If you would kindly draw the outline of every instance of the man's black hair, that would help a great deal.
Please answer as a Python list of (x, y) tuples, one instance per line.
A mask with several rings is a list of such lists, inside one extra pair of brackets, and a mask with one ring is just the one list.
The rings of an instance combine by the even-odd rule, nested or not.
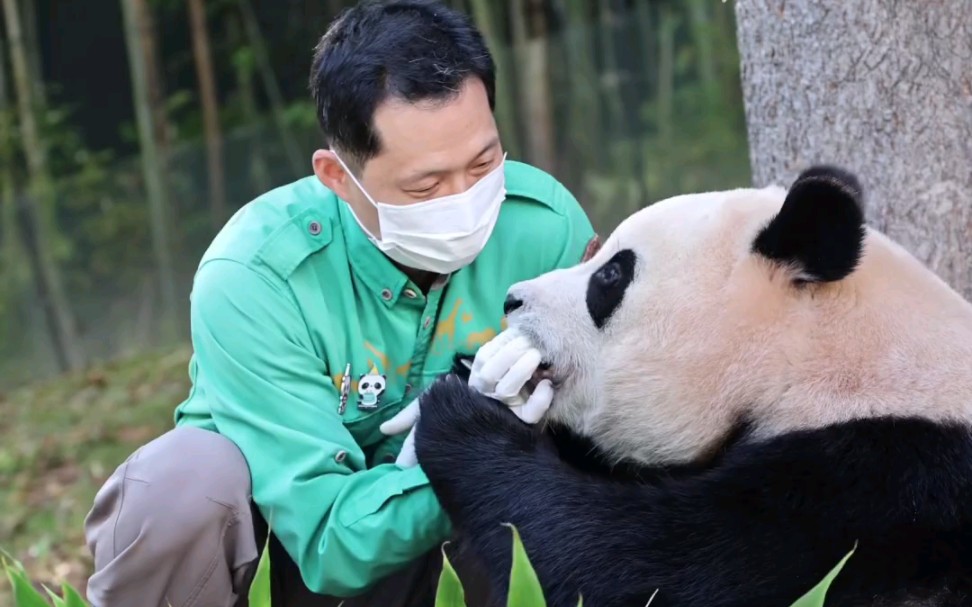
[(495, 70), (492, 58), (481, 34), (466, 15), (435, 1), (425, 0), (382, 0), (364, 2), (346, 10), (333, 22), (316, 47), (310, 75), (310, 88), (316, 103), (318, 118), (327, 145), (341, 153), (344, 160), (357, 168), (380, 151), (381, 143), (373, 127), (373, 116), (378, 105), (388, 98), (397, 98), (413, 103), (421, 101), (444, 101), (456, 96), (467, 77), (477, 77), (484, 83), (491, 111), (495, 103)]

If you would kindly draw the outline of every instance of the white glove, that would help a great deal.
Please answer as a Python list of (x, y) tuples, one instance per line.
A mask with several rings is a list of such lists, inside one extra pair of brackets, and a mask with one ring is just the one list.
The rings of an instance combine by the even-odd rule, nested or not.
[(524, 395), (524, 388), (541, 363), (541, 355), (524, 336), (514, 329), (509, 328), (482, 346), (477, 352), (472, 365), (469, 381), (470, 386), (485, 395), (503, 402), (523, 421), (530, 424), (536, 423), (548, 409), (554, 396), (551, 382), (545, 379), (538, 383), (532, 394)]
[(414, 445), (415, 425), (419, 418), (419, 403), (417, 397), (400, 412), (390, 419), (380, 425), (380, 430), (383, 434), (391, 436), (409, 430), (395, 463), (400, 467), (405, 468), (411, 467), (417, 464), (417, 458)]
[[(469, 381), (470, 387), (505, 404), (525, 423), (534, 424), (540, 419), (550, 406), (553, 396), (553, 388), (551, 382), (545, 379), (538, 383), (532, 394), (524, 398), (522, 393), (525, 386), (541, 362), (541, 355), (523, 336), (513, 329), (508, 329), (479, 348), (472, 364)], [(409, 430), (395, 464), (405, 468), (418, 464), (414, 446), (415, 425), (420, 416), (418, 397), (396, 415), (382, 424), (379, 430), (386, 435), (394, 435)]]

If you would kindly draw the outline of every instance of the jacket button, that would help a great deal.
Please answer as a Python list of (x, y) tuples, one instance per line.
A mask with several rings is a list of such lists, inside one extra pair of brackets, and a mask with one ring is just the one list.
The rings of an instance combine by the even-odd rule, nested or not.
[(308, 229), (311, 235), (318, 235), (322, 230), (321, 223), (315, 220), (310, 222)]
[(390, 301), (392, 297), (392, 293), (391, 290), (386, 288), (382, 290), (381, 295), (382, 299), (386, 301)]
[(404, 295), (408, 298), (413, 300), (416, 296), (416, 292), (410, 288), (408, 288), (404, 290)]
[(346, 451), (342, 450), (338, 451), (334, 458), (337, 463), (343, 463), (346, 458)]

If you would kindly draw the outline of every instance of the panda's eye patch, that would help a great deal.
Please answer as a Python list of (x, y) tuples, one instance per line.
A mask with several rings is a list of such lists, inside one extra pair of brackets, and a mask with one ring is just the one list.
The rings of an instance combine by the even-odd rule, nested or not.
[(368, 382), (364, 382), (361, 387), (363, 389), (367, 390), (369, 386), (369, 384)]
[(617, 253), (594, 273), (589, 280), (586, 299), (589, 315), (598, 329), (602, 328), (620, 305), (633, 277), (635, 266), (636, 257), (633, 251), (626, 249)]

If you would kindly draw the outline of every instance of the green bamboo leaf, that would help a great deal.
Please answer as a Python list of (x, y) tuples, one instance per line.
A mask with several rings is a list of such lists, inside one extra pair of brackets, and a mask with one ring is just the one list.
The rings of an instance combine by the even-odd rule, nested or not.
[(27, 577), (25, 572), (18, 562), (15, 566), (11, 566), (5, 558), (2, 563), (8, 579), (12, 588), (14, 597), (14, 604), (18, 607), (51, 607), (44, 598), (42, 594), (33, 587)]
[(442, 569), (439, 580), (435, 602), (435, 607), (466, 607), (464, 599), (464, 590), (456, 572), (450, 562), (447, 556), (443, 545), (442, 550), (443, 562)]
[(854, 546), (828, 574), (809, 591), (792, 604), (791, 607), (823, 607), (827, 592), (831, 584), (848, 560), (856, 550), (857, 546), (857, 541)]
[(51, 590), (45, 585), (41, 585), (53, 603), (54, 607), (66, 607), (65, 600), (63, 599)]
[(255, 575), (248, 594), (249, 604), (253, 607), (271, 607), (270, 582), (269, 541), (269, 532), (262, 552)]
[(513, 532), (513, 555), (507, 605), (519, 607), (546, 607), (545, 599), (537, 575), (530, 562), (523, 545), (518, 531), (514, 525), (508, 524)]
[(64, 607), (90, 607), (88, 603), (83, 599), (76, 589), (69, 584), (62, 584), (62, 591), (65, 601)]

